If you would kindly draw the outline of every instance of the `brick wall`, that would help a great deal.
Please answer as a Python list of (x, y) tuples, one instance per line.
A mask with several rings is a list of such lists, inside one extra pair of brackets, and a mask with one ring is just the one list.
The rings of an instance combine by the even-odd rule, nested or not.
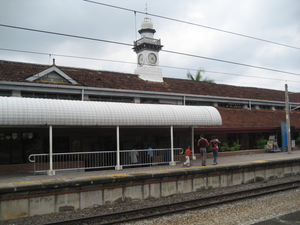
[[(20, 172), (30, 171), (34, 171), (34, 164), (32, 163), (28, 163), (26, 164), (19, 164), (5, 165), (1, 165), (0, 168), (0, 173)], [(79, 162), (79, 167), (83, 167), (84, 166), (84, 162), (83, 161), (77, 162), (78, 161), (74, 162), (67, 162), (53, 163), (53, 169), (73, 168), (77, 168)], [(36, 169), (39, 170), (48, 170), (49, 168), (49, 163), (39, 163), (36, 165)]]
[(18, 172), (31, 171), (35, 170), (34, 169), (34, 167), (33, 163), (30, 163), (26, 164), (19, 164), (5, 165), (1, 165), (0, 168), (0, 173)]

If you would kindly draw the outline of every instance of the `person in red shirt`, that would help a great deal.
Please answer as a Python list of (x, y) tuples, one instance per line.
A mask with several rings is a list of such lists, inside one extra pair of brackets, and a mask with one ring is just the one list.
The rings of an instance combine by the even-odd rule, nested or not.
[(185, 166), (190, 167), (190, 154), (193, 152), (190, 150), (190, 146), (189, 145), (187, 149), (186, 149), (184, 153), (185, 155), (186, 160), (183, 164), (183, 168)]
[(200, 148), (200, 152), (201, 156), (202, 166), (206, 166), (206, 158), (207, 152), (206, 148), (209, 144), (207, 140), (207, 139), (204, 138), (204, 135), (201, 134), (197, 144)]

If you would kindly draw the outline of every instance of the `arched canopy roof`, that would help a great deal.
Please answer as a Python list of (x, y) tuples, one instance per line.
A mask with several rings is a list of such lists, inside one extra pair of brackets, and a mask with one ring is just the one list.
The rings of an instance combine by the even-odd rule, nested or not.
[(169, 105), (147, 104), (121, 103), (81, 101), (40, 99), (28, 98), (4, 97), (0, 97), (0, 126), (45, 126), (49, 125), (64, 126), (203, 126), (222, 125), (222, 120), (220, 114), (216, 108), (209, 106), (189, 106)]

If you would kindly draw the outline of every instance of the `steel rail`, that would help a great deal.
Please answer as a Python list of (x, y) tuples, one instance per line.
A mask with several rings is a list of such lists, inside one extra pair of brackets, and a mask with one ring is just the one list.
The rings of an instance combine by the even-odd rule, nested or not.
[(194, 206), (184, 207), (179, 209), (164, 211), (157, 213), (153, 213), (146, 215), (130, 218), (123, 219), (100, 223), (96, 223), (98, 224), (107, 225), (111, 224), (115, 224), (145, 219), (153, 217), (162, 216), (168, 214), (176, 213), (184, 211), (193, 210), (207, 207), (215, 205), (227, 203), (236, 201), (260, 196), (288, 190), (300, 187), (300, 185), (294, 185), (296, 183), (300, 182), (300, 180), (296, 180), (298, 181), (294, 181), (283, 183), (270, 185), (262, 187), (245, 190), (233, 192), (217, 195), (205, 197), (189, 200), (161, 205), (131, 210), (100, 215), (88, 217), (84, 217), (76, 219), (49, 223), (45, 225), (64, 224), (75, 224), (82, 221), (88, 221), (99, 220), (108, 217), (113, 217), (122, 215), (122, 216), (140, 212), (145, 211), (156, 210), (160, 208), (167, 208), (171, 206), (181, 205), (209, 200), (216, 198), (229, 197), (234, 195), (263, 190), (265, 189), (276, 188), (285, 185), (292, 185), (292, 186), (282, 188), (248, 195), (240, 197), (236, 197), (231, 199), (221, 200)]

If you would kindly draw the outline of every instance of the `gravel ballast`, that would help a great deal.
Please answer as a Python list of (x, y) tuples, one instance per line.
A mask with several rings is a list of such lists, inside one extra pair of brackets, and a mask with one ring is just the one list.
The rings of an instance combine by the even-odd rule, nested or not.
[(225, 204), (215, 207), (210, 207), (209, 209), (199, 210), (168, 216), (130, 223), (135, 225), (142, 224), (170, 225), (187, 224), (193, 225), (220, 224), (229, 224), (248, 225), (297, 211), (300, 209), (300, 188), (291, 190), (252, 199), (243, 200), (235, 203)]

